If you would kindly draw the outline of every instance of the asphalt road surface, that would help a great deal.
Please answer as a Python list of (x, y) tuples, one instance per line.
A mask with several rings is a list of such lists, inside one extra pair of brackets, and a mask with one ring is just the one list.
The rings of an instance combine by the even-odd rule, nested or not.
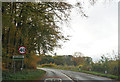
[(46, 71), (46, 76), (43, 78), (44, 82), (118, 82), (120, 81), (115, 81), (111, 79), (103, 77), (93, 75), (84, 73), (71, 71), (63, 70), (56, 69), (44, 68), (39, 68), (39, 67), (36, 69), (41, 69), (45, 71)]

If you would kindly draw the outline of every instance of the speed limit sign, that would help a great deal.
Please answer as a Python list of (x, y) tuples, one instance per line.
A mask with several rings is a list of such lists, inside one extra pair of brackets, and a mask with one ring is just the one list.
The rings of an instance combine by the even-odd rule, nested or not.
[(25, 46), (20, 46), (18, 50), (19, 53), (21, 54), (25, 54), (26, 53), (26, 49)]

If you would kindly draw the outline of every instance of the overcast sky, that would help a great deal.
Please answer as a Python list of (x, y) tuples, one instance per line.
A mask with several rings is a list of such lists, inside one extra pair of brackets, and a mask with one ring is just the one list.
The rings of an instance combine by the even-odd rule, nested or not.
[(80, 16), (80, 15), (76, 9), (72, 9), (71, 16), (70, 27), (66, 27), (65, 25), (61, 26), (63, 27), (64, 34), (67, 35), (65, 34), (71, 35), (70, 40), (65, 43), (61, 43), (63, 44), (63, 47), (60, 49), (56, 49), (55, 52), (59, 55), (71, 55), (75, 52), (80, 52), (84, 54), (85, 56), (89, 56), (93, 58), (94, 61), (99, 59), (101, 55), (108, 53), (112, 53), (113, 50), (117, 52), (118, 50), (118, 4), (117, 2), (113, 2), (107, 3), (99, 2), (93, 6), (85, 7), (85, 11), (88, 16), (89, 16), (88, 18), (84, 18)]

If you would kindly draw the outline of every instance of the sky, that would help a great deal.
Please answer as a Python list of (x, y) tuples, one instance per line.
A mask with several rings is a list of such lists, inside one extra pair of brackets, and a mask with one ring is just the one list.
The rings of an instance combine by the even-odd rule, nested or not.
[(80, 14), (77, 9), (73, 8), (70, 16), (71, 20), (69, 22), (69, 26), (63, 25), (62, 26), (62, 30), (65, 36), (66, 35), (70, 35), (72, 37), (68, 38), (71, 39), (65, 43), (62, 43), (62, 45), (63, 45), (61, 49), (55, 49), (55, 51), (53, 51), (57, 53), (57, 55), (73, 55), (75, 51), (76, 52), (80, 52), (84, 54), (84, 56), (89, 56), (93, 58), (93, 61), (96, 61), (101, 58), (99, 57), (104, 54), (111, 53), (113, 52), (113, 49), (116, 53), (118, 50), (118, 5), (117, 1), (116, 1), (111, 2), (103, 3), (105, 2), (99, 2), (97, 3), (93, 6), (88, 5), (84, 7), (84, 10), (85, 12), (88, 16), (88, 18), (82, 17), (81, 18)]

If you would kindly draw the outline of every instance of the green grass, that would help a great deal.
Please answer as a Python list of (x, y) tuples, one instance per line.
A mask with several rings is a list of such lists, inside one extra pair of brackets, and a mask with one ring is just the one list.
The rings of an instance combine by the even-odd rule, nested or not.
[(118, 76), (109, 74), (100, 73), (91, 71), (86, 71), (82, 70), (79, 72), (82, 72), (95, 75), (101, 76), (113, 79), (119, 79)]
[(43, 77), (46, 72), (42, 70), (28, 70), (30, 71), (25, 70), (23, 71), (14, 73), (6, 72), (8, 71), (3, 71), (2, 75), (3, 74), (2, 76), (3, 80), (35, 80), (40, 78)]

